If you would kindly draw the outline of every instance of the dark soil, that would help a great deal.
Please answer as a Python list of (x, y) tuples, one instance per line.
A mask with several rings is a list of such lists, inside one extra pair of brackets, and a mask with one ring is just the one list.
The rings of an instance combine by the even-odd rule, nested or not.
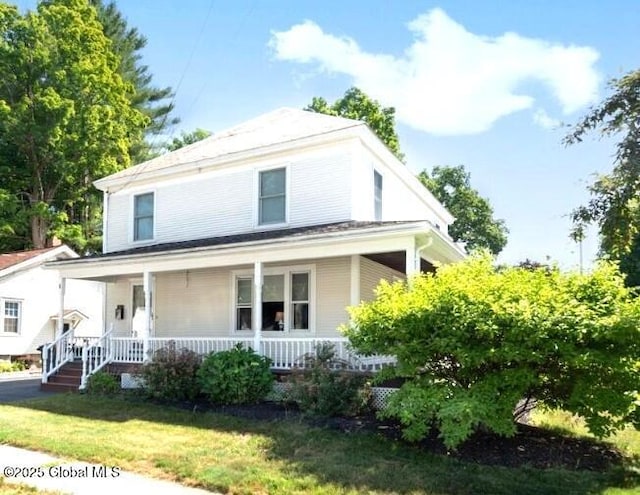
[[(509, 438), (486, 432), (478, 432), (461, 445), (454, 451), (448, 451), (435, 430), (425, 439), (409, 445), (427, 452), (474, 463), (512, 467), (527, 466), (540, 469), (557, 468), (576, 470), (605, 471), (623, 464), (623, 456), (615, 447), (607, 443), (589, 439), (569, 437), (556, 432), (524, 424), (517, 424), (517, 434)], [(183, 404), (183, 407), (199, 411), (211, 411), (256, 420), (295, 420), (304, 421), (311, 425), (337, 430), (347, 433), (358, 432), (374, 432), (394, 441), (407, 443), (402, 437), (400, 425), (394, 421), (377, 419), (374, 414), (352, 418), (310, 418), (302, 415), (295, 406), (289, 406), (277, 403), (265, 402), (256, 405), (244, 406), (212, 406), (205, 403)]]

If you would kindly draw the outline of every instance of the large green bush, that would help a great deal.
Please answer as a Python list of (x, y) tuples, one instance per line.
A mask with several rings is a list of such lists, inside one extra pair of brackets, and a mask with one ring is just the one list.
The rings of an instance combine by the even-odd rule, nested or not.
[(319, 416), (351, 416), (364, 412), (368, 407), (371, 394), (367, 376), (348, 370), (348, 363), (337, 358), (334, 345), (326, 343), (318, 345), (313, 353), (303, 357), (301, 366), (293, 369), (287, 380), (290, 387), (285, 395), (286, 400), (296, 403), (304, 413)]
[(205, 359), (197, 375), (201, 391), (213, 404), (245, 404), (258, 402), (262, 399), (272, 390), (274, 377), (270, 370), (271, 359), (258, 355), (251, 349), (245, 349), (239, 344), (230, 350), (209, 354)]
[(194, 400), (199, 392), (196, 374), (202, 361), (198, 354), (188, 349), (178, 349), (175, 342), (169, 342), (167, 346), (157, 350), (153, 355), (152, 360), (142, 367), (141, 376), (143, 380), (145, 391), (153, 398), (171, 401)]
[(86, 389), (88, 394), (95, 395), (104, 395), (108, 396), (116, 394), (121, 390), (120, 383), (116, 377), (104, 371), (99, 371), (89, 376)]
[(466, 261), (439, 269), (437, 273), (419, 276), (407, 283), (381, 284), (375, 300), (351, 309), (353, 325), (344, 329), (355, 348), (364, 353), (395, 354), (399, 364), (388, 374), (408, 378), (382, 414), (399, 418), (405, 427), (404, 434), (408, 439), (421, 439), (433, 425), (438, 428), (448, 447), (455, 447), (480, 426), (504, 435), (515, 433), (514, 410), (522, 398), (534, 398), (552, 407), (558, 407), (583, 417), (592, 433), (602, 437), (630, 422), (640, 427), (640, 405), (638, 399), (640, 384), (640, 303), (626, 287), (615, 266), (602, 264), (589, 274), (563, 273), (558, 270), (530, 270), (519, 268), (494, 269), (490, 256), (477, 256)]

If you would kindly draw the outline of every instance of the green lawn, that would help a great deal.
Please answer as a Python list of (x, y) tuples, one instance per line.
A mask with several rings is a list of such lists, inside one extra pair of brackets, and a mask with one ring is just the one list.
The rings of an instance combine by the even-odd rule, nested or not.
[(192, 412), (121, 399), (109, 399), (77, 395), (58, 395), (48, 398), (0, 407), (0, 442), (40, 450), (75, 459), (111, 465), (221, 492), (255, 494), (417, 493), (432, 494), (619, 494), (640, 493), (640, 481), (637, 475), (620, 471), (606, 474), (525, 468), (511, 469), (463, 463), (443, 456), (429, 455), (407, 446), (370, 434), (348, 434), (311, 427), (297, 420), (271, 422), (246, 420), (218, 414)]
[(0, 493), (3, 495), (35, 495), (33, 494), (42, 495), (61, 495), (61, 492), (55, 491), (51, 491), (39, 490), (35, 488), (22, 484), (6, 483), (2, 477), (0, 477)]

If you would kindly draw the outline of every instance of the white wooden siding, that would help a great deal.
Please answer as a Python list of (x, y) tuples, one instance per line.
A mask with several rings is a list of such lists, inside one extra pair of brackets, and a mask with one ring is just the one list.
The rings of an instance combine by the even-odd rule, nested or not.
[(428, 220), (446, 233), (448, 228), (446, 221), (437, 214), (424, 200), (408, 187), (392, 169), (383, 163), (372, 153), (364, 148), (362, 158), (357, 166), (360, 179), (354, 179), (354, 195), (358, 197), (358, 216), (370, 220), (374, 219), (374, 182), (373, 175), (375, 169), (383, 176), (382, 203), (382, 221)]
[(316, 303), (317, 324), (316, 335), (320, 337), (326, 337), (343, 336), (336, 330), (340, 325), (347, 322), (349, 318), (346, 308), (350, 303), (350, 273), (351, 261), (350, 257), (324, 259), (317, 262), (316, 284), (317, 304)]
[[(40, 266), (36, 266), (8, 276), (0, 281), (0, 299), (13, 299), (21, 301), (21, 318), (19, 335), (3, 334), (0, 330), (0, 355), (37, 354), (37, 347), (52, 340), (57, 323), (50, 317), (59, 313), (59, 276), (56, 270), (45, 270)], [(65, 308), (78, 310), (89, 318), (81, 322), (76, 329), (76, 336), (96, 336), (102, 333), (102, 284), (97, 282), (74, 280), (66, 280)], [(4, 311), (1, 304), (0, 311)]]
[[(228, 336), (232, 335), (252, 337), (252, 332), (234, 332), (232, 319), (233, 303), (231, 296), (233, 271), (251, 269), (250, 265), (233, 267), (156, 274), (154, 278), (154, 333), (156, 337), (169, 337), (173, 336), (194, 337)], [(340, 336), (336, 328), (348, 320), (347, 307), (350, 300), (350, 257), (297, 261), (296, 265), (315, 265), (315, 315), (316, 331), (278, 334), (283, 337), (294, 336), (320, 336), (333, 337)], [(132, 279), (122, 278), (117, 283), (109, 284), (107, 292), (107, 326), (114, 322), (114, 333), (119, 336), (129, 336), (131, 332), (131, 289)], [(117, 304), (125, 304), (125, 320), (114, 320), (114, 311)], [(269, 267), (289, 265), (278, 264)]]
[(366, 258), (360, 257), (360, 285), (361, 301), (369, 301), (375, 298), (375, 291), (381, 280), (386, 280), (392, 282), (398, 280), (403, 280), (406, 278), (405, 274)]
[[(131, 337), (132, 303), (131, 281), (127, 278), (122, 278), (116, 281), (106, 284), (106, 301), (105, 305), (106, 311), (106, 330), (113, 328), (113, 335), (119, 337)], [(115, 320), (115, 310), (118, 305), (124, 306), (124, 319), (120, 320)], [(138, 282), (142, 285), (142, 279)]]
[(228, 269), (207, 269), (209, 270), (185, 271), (166, 274), (160, 274), (156, 277), (155, 322), (155, 336), (160, 337), (184, 336), (189, 337), (228, 336), (232, 325), (230, 321), (230, 277)]
[(109, 195), (108, 219), (107, 226), (108, 230), (106, 252), (131, 248), (144, 243), (133, 243), (131, 239), (132, 221), (132, 195), (154, 190), (155, 196), (155, 238), (147, 243), (160, 243), (220, 236), (249, 232), (265, 228), (256, 224), (257, 196), (257, 185), (256, 174), (261, 170), (272, 167), (287, 167), (290, 184), (288, 202), (288, 227), (295, 227), (350, 220), (351, 216), (351, 146), (344, 143), (300, 153), (290, 153), (250, 163), (180, 179), (161, 181), (145, 187), (126, 188)]

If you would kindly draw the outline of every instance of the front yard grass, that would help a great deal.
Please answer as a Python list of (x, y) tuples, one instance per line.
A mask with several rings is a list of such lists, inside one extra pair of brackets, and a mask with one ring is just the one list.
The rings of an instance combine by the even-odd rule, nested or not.
[(623, 494), (640, 493), (638, 474), (620, 469), (607, 473), (523, 468), (513, 469), (460, 462), (443, 456), (432, 455), (406, 445), (369, 433), (348, 434), (309, 426), (298, 419), (282, 421), (255, 421), (213, 413), (193, 412), (118, 398), (109, 399), (83, 395), (58, 395), (47, 398), (0, 406), (0, 442), (79, 460), (117, 466), (123, 469), (225, 493), (244, 494), (394, 494), (584, 494)]

